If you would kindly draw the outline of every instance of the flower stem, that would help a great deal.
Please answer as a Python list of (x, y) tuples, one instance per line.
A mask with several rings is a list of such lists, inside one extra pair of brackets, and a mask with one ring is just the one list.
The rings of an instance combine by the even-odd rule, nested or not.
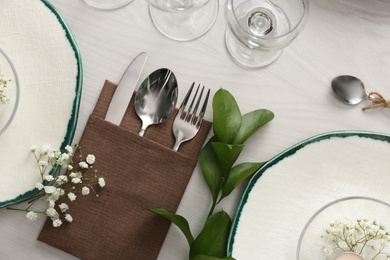
[(207, 218), (209, 218), (213, 213), (217, 203), (215, 202), (217, 201), (213, 201), (213, 203), (208, 215)]
[(27, 212), (29, 210), (25, 209), (19, 209), (7, 207), (8, 210), (23, 211)]
[(363, 250), (365, 247), (368, 241), (369, 240), (366, 240), (363, 245), (359, 253), (359, 255), (361, 255)]

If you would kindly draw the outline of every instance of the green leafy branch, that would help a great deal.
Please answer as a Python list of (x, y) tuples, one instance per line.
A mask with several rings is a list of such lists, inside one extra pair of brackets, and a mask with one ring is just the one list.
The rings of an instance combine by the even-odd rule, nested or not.
[(240, 184), (249, 177), (265, 163), (243, 163), (233, 166), (238, 158), (244, 147), (246, 140), (261, 127), (273, 119), (274, 115), (271, 111), (264, 109), (255, 110), (244, 115), (242, 115), (235, 99), (227, 90), (221, 89), (215, 93), (213, 100), (213, 129), (214, 135), (207, 143), (201, 151), (199, 159), (204, 178), (210, 190), (212, 198), (212, 205), (202, 231), (195, 239), (192, 234), (187, 220), (183, 217), (173, 213), (165, 209), (155, 208), (154, 209), (148, 208), (146, 209), (167, 219), (177, 226), (182, 231), (186, 238), (190, 247), (189, 260), (202, 260), (235, 259), (230, 257), (225, 257), (228, 238), (232, 222), (229, 215), (224, 211), (214, 213), (215, 207), (226, 197)]

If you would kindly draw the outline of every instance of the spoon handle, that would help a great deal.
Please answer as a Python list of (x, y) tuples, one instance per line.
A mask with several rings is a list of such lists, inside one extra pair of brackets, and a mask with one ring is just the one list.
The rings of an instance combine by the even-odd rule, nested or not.
[(146, 116), (142, 115), (143, 116), (140, 116), (142, 123), (140, 130), (138, 134), (140, 135), (138, 136), (144, 136), (144, 134), (146, 130), (149, 126), (153, 124), (151, 120), (152, 119)]

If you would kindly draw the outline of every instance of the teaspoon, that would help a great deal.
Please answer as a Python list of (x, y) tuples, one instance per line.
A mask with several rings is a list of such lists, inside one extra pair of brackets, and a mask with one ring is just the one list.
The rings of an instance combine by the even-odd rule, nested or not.
[(138, 88), (135, 98), (135, 108), (136, 112), (142, 121), (142, 126), (139, 132), (139, 136), (143, 136), (148, 126), (155, 124), (162, 123), (170, 117), (175, 108), (178, 96), (178, 87), (176, 77), (171, 70), (163, 68), (155, 71), (148, 76)]
[(368, 100), (369, 98), (368, 94), (366, 93), (365, 88), (363, 82), (359, 79), (353, 76), (345, 75), (334, 78), (331, 84), (332, 88), (338, 99), (347, 104), (355, 105), (359, 103), (364, 100)]

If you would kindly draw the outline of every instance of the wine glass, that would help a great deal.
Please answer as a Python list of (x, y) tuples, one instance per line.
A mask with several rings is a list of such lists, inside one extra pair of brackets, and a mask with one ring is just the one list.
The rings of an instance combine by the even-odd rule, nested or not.
[(147, 0), (149, 4), (149, 10), (150, 16), (154, 25), (164, 36), (177, 41), (190, 41), (198, 38), (203, 35), (211, 29), (216, 20), (219, 6), (218, 0)]
[(108, 10), (115, 9), (123, 7), (128, 4), (132, 2), (134, 0), (84, 0), (84, 2), (90, 6), (95, 7), (93, 8)]
[(231, 55), (236, 62), (243, 66), (252, 68), (261, 67), (268, 65), (275, 61), (280, 56), (282, 49), (288, 45), (303, 30), (307, 17), (309, 0), (227, 0), (226, 14), (228, 22), (228, 26), (225, 35), (225, 43), (228, 50)]

